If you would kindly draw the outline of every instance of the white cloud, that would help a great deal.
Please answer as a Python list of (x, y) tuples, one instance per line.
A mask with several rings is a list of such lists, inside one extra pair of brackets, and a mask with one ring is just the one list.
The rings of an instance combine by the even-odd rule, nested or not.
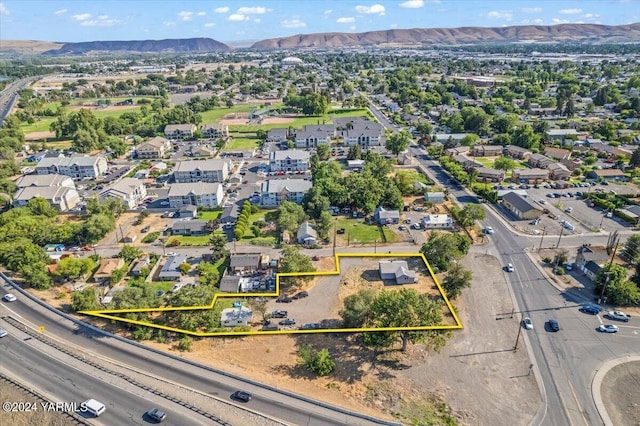
[(405, 8), (412, 9), (421, 8), (425, 5), (423, 0), (409, 0), (399, 4), (400, 8)]
[(60, 15), (64, 14), (69, 10), (65, 9), (61, 9), (54, 12), (55, 15)]
[(262, 22), (261, 21), (261, 19), (260, 18), (257, 18), (253, 19), (253, 22), (258, 23)]
[(582, 9), (578, 8), (571, 8), (569, 9), (563, 9), (558, 12), (561, 14), (570, 14), (568, 15), (575, 14), (580, 14), (582, 13)]
[(243, 15), (252, 14), (264, 14), (268, 12), (267, 8), (263, 7), (240, 7), (237, 11), (236, 13), (239, 14)]
[(215, 26), (215, 23), (209, 22), (211, 23), (206, 23), (205, 22), (204, 27), (209, 28), (210, 28)]
[(9, 15), (10, 13), (9, 11), (4, 4), (0, 2), (0, 14), (3, 15)]
[(322, 13), (325, 15), (328, 15), (332, 13), (333, 11), (330, 9), (326, 10)]
[(282, 21), (281, 21), (280, 25), (284, 28), (301, 28), (306, 27), (306, 23), (298, 19), (286, 19)]
[(233, 14), (232, 14), (227, 18), (229, 21), (236, 22), (244, 21), (250, 19), (250, 18), (245, 15), (241, 14), (237, 14), (235, 13)]
[(182, 11), (177, 14), (178, 18), (182, 21), (191, 21), (193, 17), (194, 13), (195, 12), (187, 11)]
[(539, 18), (538, 18), (531, 21), (535, 24), (536, 24), (540, 25), (543, 24), (543, 20)]
[(601, 16), (598, 14), (586, 13), (588, 14), (583, 15), (583, 17), (589, 19), (594, 18), (598, 18)]
[(72, 15), (72, 19), (73, 19), (77, 21), (84, 21), (90, 19), (92, 15), (88, 13), (84, 13), (80, 14)]
[(356, 12), (363, 14), (374, 14), (382, 16), (385, 15), (386, 10), (384, 6), (380, 4), (375, 4), (371, 6), (367, 6), (357, 5), (355, 8)]
[(390, 28), (394, 29), (398, 27), (398, 24), (394, 23), (390, 25)]
[(337, 24), (338, 23), (344, 24), (351, 23), (355, 22), (355, 18), (351, 17), (341, 17), (336, 20)]
[(230, 10), (229, 7), (218, 7), (213, 10), (214, 13), (220, 13), (218, 14), (226, 13)]
[(171, 27), (176, 25), (176, 23), (172, 21), (164, 21), (163, 24), (164, 26)]
[(353, 31), (356, 30), (356, 26), (354, 25), (352, 26), (351, 27), (350, 25), (349, 30)]
[(93, 19), (83, 20), (80, 25), (83, 26), (101, 27), (105, 27), (117, 25), (122, 23), (122, 21), (115, 19), (111, 18), (107, 15), (101, 15), (96, 18), (98, 19)]
[(493, 19), (502, 19), (507, 21), (511, 21), (513, 17), (511, 11), (492, 11), (486, 14), (487, 17)]
[(569, 21), (564, 19), (554, 18), (552, 18), (552, 22), (555, 24), (562, 24), (569, 23)]
[(533, 14), (542, 12), (543, 9), (540, 7), (530, 7), (526, 8), (522, 8), (521, 11), (524, 13)]
[(205, 11), (201, 11), (196, 14), (199, 16), (206, 16), (206, 12)]

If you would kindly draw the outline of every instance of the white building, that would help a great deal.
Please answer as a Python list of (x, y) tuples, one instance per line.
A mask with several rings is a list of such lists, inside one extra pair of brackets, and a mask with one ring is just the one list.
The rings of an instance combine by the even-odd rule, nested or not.
[(33, 174), (22, 176), (15, 181), (15, 183), (18, 188), (33, 187), (66, 187), (76, 189), (75, 183), (70, 177), (56, 174), (42, 175)]
[(303, 127), (303, 129), (296, 132), (295, 139), (295, 148), (315, 148), (321, 144), (330, 144), (332, 136), (335, 134), (335, 128), (331, 125), (308, 125)]
[(58, 174), (71, 177), (73, 179), (96, 178), (106, 173), (108, 169), (108, 165), (106, 159), (101, 156), (90, 156), (78, 155), (70, 157), (61, 157), (43, 158), (38, 164), (35, 169), (37, 174), (42, 175)]
[(170, 185), (168, 196), (170, 207), (175, 208), (179, 208), (188, 205), (192, 205), (200, 207), (211, 208), (217, 207), (221, 204), (224, 193), (222, 185), (218, 183), (196, 182), (198, 183), (177, 183)]
[(67, 211), (75, 208), (80, 201), (79, 195), (76, 189), (65, 186), (28, 186), (18, 189), (14, 196), (13, 205), (17, 207), (22, 207), (27, 205), (28, 201), (34, 198), (43, 198), (53, 207), (60, 211)]
[(165, 138), (161, 137), (156, 137), (154, 138), (142, 143), (135, 148), (137, 159), (150, 159), (163, 158), (169, 152), (171, 148), (171, 144), (169, 140)]
[(196, 126), (193, 124), (173, 124), (165, 126), (164, 130), (164, 134), (166, 138), (171, 139), (189, 139), (194, 137), (196, 129)]
[(176, 182), (181, 183), (208, 182), (212, 183), (225, 181), (228, 177), (231, 168), (229, 160), (215, 159), (209, 159), (202, 161), (197, 160), (191, 161), (181, 161), (176, 164), (173, 174)]
[(422, 220), (422, 225), (424, 229), (445, 229), (452, 228), (453, 224), (452, 218), (447, 215), (443, 214), (436, 214), (432, 215), (425, 216)]
[(270, 153), (269, 162), (270, 171), (274, 172), (281, 171), (305, 171), (309, 170), (310, 154), (308, 151), (298, 150), (287, 150), (283, 151), (275, 151)]
[(133, 209), (140, 204), (147, 195), (147, 191), (145, 185), (141, 180), (133, 178), (123, 178), (105, 189), (99, 193), (99, 199), (115, 198), (123, 200), (129, 209)]
[(282, 202), (287, 201), (294, 202), (300, 204), (304, 196), (312, 187), (312, 182), (301, 179), (282, 179), (280, 180), (272, 179), (262, 182), (261, 189), (260, 204), (264, 207), (278, 207)]

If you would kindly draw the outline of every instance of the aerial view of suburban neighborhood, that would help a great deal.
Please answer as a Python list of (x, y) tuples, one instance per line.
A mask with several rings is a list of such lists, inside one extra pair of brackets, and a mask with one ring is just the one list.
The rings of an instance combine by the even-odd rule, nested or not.
[(640, 425), (640, 12), (636, 0), (519, 2), (455, 0), (313, 1), (263, 0), (258, 4), (235, 1), (1, 1), (0, 13), (0, 423), (16, 425), (379, 425), (604, 426)]

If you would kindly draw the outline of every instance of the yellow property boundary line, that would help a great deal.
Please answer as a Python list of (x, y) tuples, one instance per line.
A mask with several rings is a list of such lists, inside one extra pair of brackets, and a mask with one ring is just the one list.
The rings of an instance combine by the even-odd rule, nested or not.
[[(79, 311), (78, 313), (117, 321), (200, 337), (261, 335), (300, 334), (342, 332), (416, 331), (427, 330), (437, 330), (462, 329), (463, 327), (455, 311), (426, 258), (422, 253), (335, 253), (336, 270), (332, 271), (292, 273), (277, 273), (275, 293), (215, 293), (211, 304), (204, 306), (196, 306), (157, 308)], [(422, 259), (455, 321), (456, 325), (447, 325), (404, 327), (358, 328), (319, 329), (305, 330), (242, 331), (216, 332), (202, 332), (186, 330), (152, 323), (119, 317), (111, 314), (154, 312), (209, 310), (213, 308), (218, 298), (279, 297), (280, 277), (321, 276), (340, 275), (340, 257), (418, 257)]]

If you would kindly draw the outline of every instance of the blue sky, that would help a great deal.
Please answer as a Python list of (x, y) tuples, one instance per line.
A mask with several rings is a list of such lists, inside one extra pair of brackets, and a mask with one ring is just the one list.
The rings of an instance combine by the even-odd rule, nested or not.
[(492, 27), (533, 24), (550, 25), (568, 22), (575, 23), (600, 23), (610, 25), (619, 25), (640, 21), (640, 0), (555, 1), (551, 0), (526, 1), (514, 0), (405, 0), (391, 1), (311, 0), (200, 1), (196, 0), (107, 0), (77, 1), (0, 0), (0, 41), (19, 39), (57, 41), (130, 40), (173, 38), (208, 37), (221, 41), (254, 40), (305, 33), (328, 32), (359, 32), (397, 28), (418, 28), (476, 26)]

